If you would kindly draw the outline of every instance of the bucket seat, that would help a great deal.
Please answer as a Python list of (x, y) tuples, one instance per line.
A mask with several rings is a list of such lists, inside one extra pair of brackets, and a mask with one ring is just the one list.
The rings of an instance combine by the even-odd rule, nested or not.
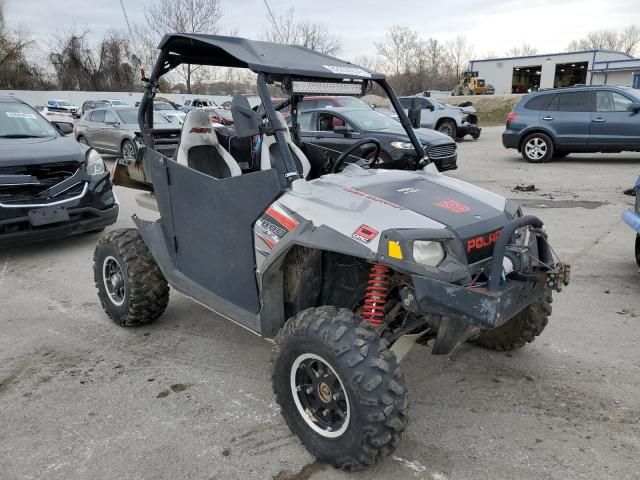
[(242, 171), (236, 161), (231, 155), (219, 142), (216, 134), (210, 122), (208, 114), (205, 110), (195, 109), (188, 112), (183, 125), (180, 143), (178, 149), (177, 162), (208, 175), (219, 179), (242, 175)]
[[(293, 141), (288, 126), (284, 117), (280, 112), (276, 112), (276, 116), (284, 129), (283, 133), (297, 167), (299, 173), (303, 178), (307, 177), (311, 169), (311, 165), (307, 157)], [(271, 161), (272, 155), (276, 155), (275, 134), (263, 135), (261, 150), (261, 170), (267, 170), (273, 168)]]

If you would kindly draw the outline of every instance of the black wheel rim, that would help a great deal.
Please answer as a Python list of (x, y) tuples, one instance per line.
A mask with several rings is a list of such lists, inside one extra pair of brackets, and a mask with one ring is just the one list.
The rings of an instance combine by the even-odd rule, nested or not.
[(103, 280), (106, 292), (111, 302), (117, 306), (123, 305), (126, 293), (126, 287), (124, 273), (118, 261), (112, 256), (105, 257), (103, 264)]
[(83, 137), (82, 137), (78, 140), (79, 142), (80, 143), (85, 145), (89, 145), (87, 140)]
[(342, 382), (332, 367), (323, 358), (313, 354), (303, 354), (298, 357), (291, 368), (291, 387), (295, 402), (300, 414), (307, 424), (316, 432), (325, 437), (336, 438), (340, 436), (346, 431), (350, 418), (350, 410), (349, 401)]

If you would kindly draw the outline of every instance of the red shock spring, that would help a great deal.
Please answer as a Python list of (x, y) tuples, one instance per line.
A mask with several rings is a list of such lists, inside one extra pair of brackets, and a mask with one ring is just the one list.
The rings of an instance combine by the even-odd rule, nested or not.
[(377, 263), (372, 266), (369, 275), (369, 279), (366, 288), (362, 313), (362, 318), (375, 326), (380, 325), (385, 317), (384, 308), (390, 284), (390, 279), (389, 268), (381, 264)]

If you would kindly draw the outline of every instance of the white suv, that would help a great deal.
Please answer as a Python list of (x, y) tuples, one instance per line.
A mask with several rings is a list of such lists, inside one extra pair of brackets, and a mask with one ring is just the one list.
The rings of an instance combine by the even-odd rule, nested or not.
[(474, 139), (478, 139), (482, 130), (478, 125), (478, 118), (474, 106), (456, 107), (444, 104), (433, 98), (421, 96), (409, 96), (407, 97), (399, 97), (400, 102), (405, 112), (408, 112), (414, 99), (417, 101), (420, 112), (420, 127), (433, 129), (445, 134), (456, 140), (461, 140), (467, 134), (471, 135)]

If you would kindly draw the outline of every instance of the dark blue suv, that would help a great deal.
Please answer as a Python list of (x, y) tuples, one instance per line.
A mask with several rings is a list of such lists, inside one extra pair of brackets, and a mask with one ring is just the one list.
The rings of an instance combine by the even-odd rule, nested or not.
[(507, 148), (518, 149), (526, 161), (538, 163), (547, 161), (552, 158), (560, 158), (574, 152), (607, 152), (640, 151), (640, 91), (625, 87), (603, 86), (582, 86), (539, 91), (525, 96), (507, 117), (506, 129), (503, 135), (503, 145)]

